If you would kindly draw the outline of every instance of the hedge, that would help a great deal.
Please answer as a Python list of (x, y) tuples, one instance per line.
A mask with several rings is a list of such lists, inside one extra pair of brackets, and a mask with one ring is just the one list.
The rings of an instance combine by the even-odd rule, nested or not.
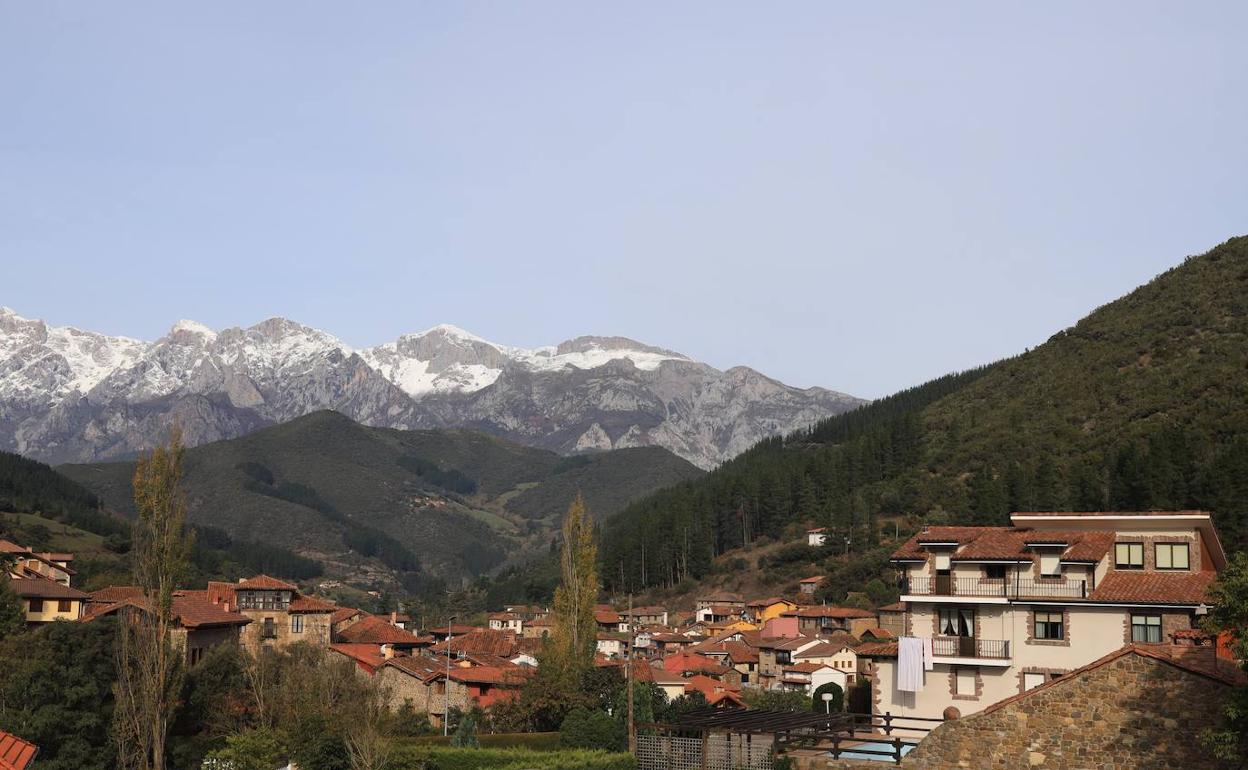
[[(521, 748), (539, 751), (553, 751), (561, 748), (561, 735), (558, 731), (537, 733), (478, 733), (477, 737), (481, 748)], [(425, 746), (450, 746), (450, 736), (436, 735), (418, 736), (410, 739), (410, 745)]]
[(407, 746), (395, 752), (391, 765), (398, 770), (636, 770), (636, 760), (628, 754), (581, 750), (535, 751), (524, 749), (463, 749), (435, 746)]

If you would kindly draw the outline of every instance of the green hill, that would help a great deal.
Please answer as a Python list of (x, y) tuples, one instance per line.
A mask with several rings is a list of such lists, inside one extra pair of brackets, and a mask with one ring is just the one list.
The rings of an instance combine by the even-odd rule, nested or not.
[(798, 546), (769, 555), (765, 567), (784, 580), (816, 566), (831, 575), (826, 591), (839, 594), (884, 571), (891, 535), (907, 535), (924, 522), (988, 523), (1006, 521), (1009, 510), (1133, 510), (1153, 508), (1203, 508), (1213, 511), (1228, 549), (1248, 545), (1248, 238), (1240, 236), (1178, 266), (1121, 299), (1104, 306), (1035, 349), (978, 370), (945, 377), (825, 421), (800, 434), (764, 442), (704, 477), (637, 501), (608, 523), (601, 552), (607, 588), (615, 591), (674, 586), (711, 577), (721, 567), (716, 557), (763, 541), (792, 538), (806, 523), (830, 527), (835, 548), (818, 551)]
[[(234, 539), (283, 547), (322, 563), (327, 575), (366, 584), (386, 584), (392, 576), (421, 574), (454, 579), (478, 574), (546, 547), (561, 515), (577, 491), (583, 491), (590, 509), (601, 517), (615, 512), (631, 501), (662, 486), (701, 476), (701, 471), (663, 448), (630, 449), (569, 458), (468, 431), (409, 431), (364, 427), (335, 412), (319, 412), (242, 437), (188, 449), (184, 465), (192, 524), (217, 528)], [(132, 514), (130, 481), (133, 463), (63, 465), (57, 469), (99, 496), (111, 508)]]

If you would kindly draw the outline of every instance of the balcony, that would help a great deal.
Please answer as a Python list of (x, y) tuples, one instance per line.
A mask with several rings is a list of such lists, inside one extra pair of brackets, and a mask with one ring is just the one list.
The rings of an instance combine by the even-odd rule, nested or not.
[(1019, 600), (1044, 599), (1072, 599), (1079, 600), (1087, 598), (1088, 588), (1086, 580), (1017, 578), (1008, 579), (968, 578), (946, 576), (903, 578), (900, 593), (905, 596), (996, 598)]
[(933, 656), (937, 658), (969, 658), (1008, 661), (1010, 657), (1010, 645), (1008, 640), (1001, 640), (983, 639), (971, 637), (933, 637)]

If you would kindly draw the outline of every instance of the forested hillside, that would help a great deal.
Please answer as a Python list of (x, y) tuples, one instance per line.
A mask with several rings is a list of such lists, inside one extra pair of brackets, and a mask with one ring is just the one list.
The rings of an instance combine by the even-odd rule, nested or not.
[[(877, 567), (884, 565), (876, 544), (884, 518), (905, 529), (923, 522), (1004, 523), (1010, 510), (1067, 510), (1201, 508), (1213, 511), (1229, 550), (1245, 547), (1248, 503), (1248, 238), (1240, 237), (1185, 262), (1123, 298), (1100, 308), (1034, 350), (977, 370), (944, 377), (823, 422), (808, 431), (762, 443), (701, 479), (659, 492), (632, 505), (605, 525), (602, 551), (603, 575), (610, 591), (635, 590), (706, 577), (716, 555), (803, 522), (831, 528), (833, 541)], [(834, 555), (824, 567), (830, 571), (847, 568), (846, 558)]]
[[(410, 431), (365, 427), (336, 412), (322, 411), (235, 439), (187, 449), (184, 480), (192, 522), (213, 536), (236, 542), (264, 542), (317, 561), (329, 575), (363, 586), (393, 586), (397, 578), (410, 592), (422, 585), (421, 578), (457, 580), (487, 572), (509, 560), (547, 549), (563, 512), (579, 490), (596, 516), (614, 513), (631, 501), (661, 487), (701, 476), (701, 470), (663, 448), (649, 447), (567, 457), (465, 430)], [(61, 466), (57, 469), (88, 488), (112, 508), (131, 514), (132, 462)]]

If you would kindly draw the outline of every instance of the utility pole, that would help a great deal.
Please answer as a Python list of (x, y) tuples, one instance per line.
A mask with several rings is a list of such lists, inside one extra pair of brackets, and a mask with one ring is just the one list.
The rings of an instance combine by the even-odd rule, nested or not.
[(628, 645), (626, 662), (627, 684), (627, 719), (628, 747), (630, 754), (636, 756), (636, 734), (634, 720), (634, 684), (633, 659), (635, 630), (632, 593), (628, 597)]
[(449, 735), (449, 720), (450, 716), (449, 711), (450, 680), (451, 660), (452, 634), (452, 625), (457, 616), (451, 615), (448, 620), (447, 632), (446, 678), (444, 684), (444, 737)]

